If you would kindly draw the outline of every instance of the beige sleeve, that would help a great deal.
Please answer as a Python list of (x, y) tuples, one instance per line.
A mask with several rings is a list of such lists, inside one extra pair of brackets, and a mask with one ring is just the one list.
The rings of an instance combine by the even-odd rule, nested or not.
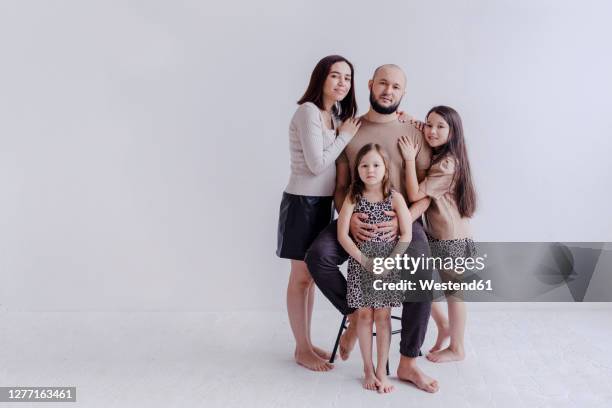
[(445, 193), (449, 192), (452, 184), (455, 172), (455, 164), (453, 159), (447, 157), (431, 166), (424, 180), (419, 185), (419, 191), (432, 198), (437, 199), (444, 195)]
[(299, 106), (294, 118), (306, 165), (311, 172), (316, 175), (320, 174), (333, 164), (351, 138), (349, 134), (340, 133), (329, 146), (324, 146), (324, 133), (319, 111), (315, 104), (305, 103)]

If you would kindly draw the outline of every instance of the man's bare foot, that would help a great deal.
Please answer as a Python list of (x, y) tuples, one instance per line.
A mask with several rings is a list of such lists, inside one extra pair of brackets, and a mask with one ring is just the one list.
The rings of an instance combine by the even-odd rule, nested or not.
[(312, 350), (302, 351), (298, 352), (296, 349), (294, 356), (296, 363), (309, 369), (313, 371), (328, 371), (334, 367), (331, 363), (322, 359)]
[(444, 362), (459, 361), (463, 360), (465, 358), (465, 354), (463, 348), (451, 349), (450, 345), (448, 348), (438, 351), (427, 354), (427, 359), (433, 362), (440, 363)]
[(356, 322), (350, 324), (346, 330), (342, 335), (340, 339), (339, 348), (339, 352), (340, 356), (343, 361), (347, 360), (357, 341), (357, 337)]
[(439, 387), (438, 382), (434, 379), (428, 376), (420, 370), (416, 364), (402, 366), (401, 362), (397, 370), (397, 375), (400, 380), (408, 381), (413, 384), (418, 388), (422, 390), (427, 392), (434, 393), (438, 391)]
[(441, 350), (445, 342), (450, 336), (450, 330), (448, 325), (444, 325), (446, 326), (438, 327), (437, 339), (433, 347), (429, 350), (431, 352), (429, 353)]
[(363, 384), (363, 388), (374, 391), (378, 390), (381, 384), (377, 377), (376, 376), (373, 370), (371, 371), (366, 371), (365, 374)]
[(378, 387), (378, 392), (381, 393), (389, 393), (393, 391), (394, 390), (394, 386), (391, 382), (386, 374), (386, 368), (384, 368), (381, 372), (377, 371), (376, 376), (379, 381), (380, 385)]
[(328, 361), (331, 357), (331, 353), (327, 352), (327, 351), (315, 346), (311, 347), (313, 348), (314, 353), (318, 355), (321, 359)]

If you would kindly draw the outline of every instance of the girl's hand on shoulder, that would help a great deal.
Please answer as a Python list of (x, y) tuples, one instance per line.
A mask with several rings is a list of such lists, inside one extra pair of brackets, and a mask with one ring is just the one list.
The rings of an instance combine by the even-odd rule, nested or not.
[(356, 133), (361, 125), (361, 121), (360, 118), (352, 117), (347, 119), (346, 119), (339, 128), (339, 133), (346, 133), (353, 137)]
[(412, 123), (413, 120), (414, 122), (414, 117), (408, 114), (407, 112), (403, 111), (396, 111), (396, 112), (398, 119), (399, 122), (404, 123), (409, 122), (407, 123)]
[(407, 136), (401, 136), (398, 141), (398, 145), (402, 158), (406, 161), (414, 161), (416, 156), (416, 146), (414, 146)]

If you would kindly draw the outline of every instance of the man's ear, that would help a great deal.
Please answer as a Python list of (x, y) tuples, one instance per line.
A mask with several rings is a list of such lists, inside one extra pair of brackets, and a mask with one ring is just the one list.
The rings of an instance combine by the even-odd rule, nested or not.
[(370, 79), (368, 82), (368, 89), (371, 91), (372, 90), (373, 80), (374, 79)]

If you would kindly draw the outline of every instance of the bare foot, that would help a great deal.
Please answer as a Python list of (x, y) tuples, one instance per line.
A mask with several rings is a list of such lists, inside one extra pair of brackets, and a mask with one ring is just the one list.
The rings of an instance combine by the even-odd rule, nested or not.
[(342, 335), (340, 339), (339, 350), (340, 356), (343, 361), (347, 360), (356, 343), (357, 339), (356, 323), (351, 323), (346, 330)]
[(313, 348), (314, 353), (318, 355), (321, 359), (328, 361), (331, 357), (331, 353), (327, 352), (327, 351), (315, 346), (311, 347)]
[(438, 391), (439, 387), (438, 382), (434, 379), (428, 376), (419, 369), (416, 365), (402, 367), (401, 364), (398, 368), (397, 373), (398, 378), (401, 380), (407, 381), (413, 384), (418, 388), (422, 390), (427, 392), (434, 393)]
[(326, 361), (322, 359), (316, 354), (311, 350), (300, 352), (296, 350), (294, 356), (296, 363), (309, 369), (313, 371), (328, 371), (334, 367), (333, 365)]
[(376, 376), (379, 381), (380, 385), (378, 387), (378, 392), (381, 393), (389, 393), (393, 391), (394, 390), (394, 386), (391, 382), (386, 374), (386, 368), (381, 372), (376, 371)]
[(440, 363), (444, 362), (459, 361), (463, 360), (465, 358), (465, 354), (463, 348), (451, 349), (449, 345), (449, 347), (440, 351), (432, 352), (427, 355), (427, 359), (433, 362)]
[(366, 371), (363, 383), (363, 388), (370, 390), (375, 391), (379, 388), (381, 384), (377, 377), (375, 375), (374, 371)]
[(433, 347), (429, 350), (431, 352), (429, 353), (441, 350), (445, 342), (450, 336), (450, 330), (448, 325), (444, 325), (446, 326), (438, 327), (437, 339)]

